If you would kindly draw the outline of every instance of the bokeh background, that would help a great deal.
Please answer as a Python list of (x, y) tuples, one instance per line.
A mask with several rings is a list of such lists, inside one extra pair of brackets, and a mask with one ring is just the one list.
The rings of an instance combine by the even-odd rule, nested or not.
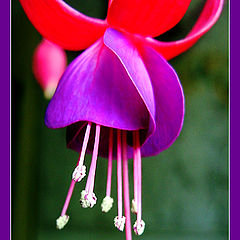
[[(228, 239), (228, 3), (225, 2), (224, 10), (217, 24), (192, 48), (187, 52), (170, 61), (180, 77), (184, 89), (186, 101), (186, 112), (184, 125), (180, 136), (172, 147), (155, 157), (143, 160), (143, 218), (147, 224), (144, 235), (140, 237), (133, 236), (133, 239), (194, 240), (217, 240)], [(97, 169), (95, 191), (99, 200), (93, 209), (81, 209), (79, 202), (80, 191), (84, 188), (86, 179), (76, 186), (68, 212), (71, 218), (67, 226), (61, 231), (56, 230), (55, 219), (59, 216), (68, 188), (72, 171), (77, 159), (77, 154), (65, 148), (65, 129), (52, 130), (44, 127), (44, 116), (48, 101), (44, 99), (42, 92), (33, 76), (31, 67), (33, 51), (42, 38), (28, 20), (23, 11), (18, 0), (12, 0), (12, 178), (12, 239), (62, 240), (83, 239), (89, 240), (104, 239), (125, 239), (125, 234), (114, 229), (113, 222), (117, 209), (116, 204), (108, 214), (102, 214), (100, 207), (105, 191), (107, 164), (106, 159), (99, 159)], [(205, 1), (199, 0), (192, 0), (189, 10), (181, 22), (169, 32), (161, 36), (161, 40), (169, 40), (178, 39), (186, 35), (194, 23), (202, 8)], [(67, 0), (70, 5), (88, 15), (104, 19), (107, 11), (107, 0)], [(69, 62), (81, 52), (67, 52)], [(113, 173), (113, 195), (116, 200), (116, 177)], [(132, 182), (132, 167), (129, 163), (130, 171), (130, 182)], [(90, 156), (86, 157), (86, 165), (90, 165)], [(115, 161), (112, 169), (116, 169)]]

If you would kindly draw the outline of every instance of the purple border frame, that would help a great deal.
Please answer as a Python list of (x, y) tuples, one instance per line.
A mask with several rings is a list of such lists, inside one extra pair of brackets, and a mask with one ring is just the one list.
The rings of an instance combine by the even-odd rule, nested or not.
[(0, 181), (1, 195), (0, 202), (1, 200), (0, 208), (1, 216), (0, 221), (1, 235), (1, 239), (10, 239), (10, 1), (2, 1), (1, 6), (0, 23), (1, 35), (0, 42), (1, 40), (0, 48), (1, 56), (0, 60), (1, 72), (1, 92), (0, 96), (1, 108), (1, 115), (0, 119), (1, 123), (0, 128), (1, 136), (0, 140), (1, 152), (1, 168)]
[(239, 239), (239, 226), (240, 206), (239, 179), (239, 170), (240, 166), (239, 155), (240, 157), (239, 151), (240, 119), (240, 108), (239, 91), (240, 87), (239, 70), (239, 60), (240, 50), (239, 45), (240, 41), (239, 24), (239, 16), (240, 2), (232, 0), (230, 6), (230, 56), (230, 77), (231, 75), (230, 84), (230, 144), (231, 142), (230, 151), (230, 184), (231, 182), (230, 191), (230, 239), (235, 240)]

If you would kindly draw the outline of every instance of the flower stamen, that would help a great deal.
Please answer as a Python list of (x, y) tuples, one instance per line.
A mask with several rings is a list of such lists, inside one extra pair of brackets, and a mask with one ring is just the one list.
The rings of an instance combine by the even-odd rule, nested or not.
[[(78, 160), (77, 166), (75, 169), (75, 171), (77, 167), (79, 169), (73, 173), (74, 177), (71, 182), (66, 199), (60, 216), (56, 221), (56, 225), (58, 229), (62, 229), (67, 223), (69, 220), (69, 216), (66, 215), (66, 214), (70, 201), (75, 185), (76, 181), (80, 181), (79, 179), (84, 177), (84, 172), (86, 171), (86, 167), (79, 164), (83, 164), (83, 162), (85, 154), (88, 141), (90, 133), (91, 125), (91, 123), (88, 123), (85, 134), (83, 145), (81, 152), (79, 156), (80, 156)], [(80, 170), (80, 174), (79, 172)]]
[(89, 138), (90, 135), (91, 123), (90, 121), (87, 126), (85, 134), (82, 148), (81, 152), (79, 156), (78, 163), (74, 171), (73, 170), (72, 179), (75, 181), (79, 182), (85, 177), (86, 173), (86, 166), (83, 165), (86, 151)]
[(141, 219), (142, 217), (142, 180), (141, 167), (142, 169), (141, 162), (141, 152), (140, 148), (139, 131), (135, 131), (133, 134), (134, 150), (134, 155), (135, 161), (134, 168), (136, 168), (136, 178), (134, 178), (134, 185), (136, 184), (137, 190), (137, 197), (136, 201), (137, 209), (137, 220), (134, 225), (133, 227), (135, 234), (140, 235), (144, 232), (145, 224), (143, 220)]
[(121, 150), (122, 152), (121, 141), (121, 130), (118, 129), (117, 132), (117, 179), (118, 197), (118, 215), (119, 216), (115, 217), (114, 222), (115, 227), (116, 227), (121, 231), (123, 231), (125, 223), (125, 218), (126, 217), (122, 216), (122, 157)]
[(80, 204), (81, 202), (82, 207), (87, 208), (85, 207), (90, 207), (92, 208), (96, 203), (97, 199), (94, 193), (93, 194), (95, 175), (97, 162), (98, 152), (99, 143), (100, 135), (100, 125), (96, 125), (96, 129), (94, 146), (93, 151), (91, 164), (89, 173), (85, 189), (81, 193)]

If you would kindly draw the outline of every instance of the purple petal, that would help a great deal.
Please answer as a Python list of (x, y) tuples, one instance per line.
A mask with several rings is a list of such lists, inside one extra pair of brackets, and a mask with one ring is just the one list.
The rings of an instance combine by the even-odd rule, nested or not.
[(144, 141), (148, 138), (142, 147), (142, 156), (151, 156), (157, 154), (170, 146), (178, 136), (182, 127), (184, 114), (184, 98), (182, 88), (177, 75), (171, 66), (159, 54), (149, 47), (143, 47), (139, 49), (131, 41), (128, 37), (116, 30), (112, 29), (107, 29), (104, 38), (104, 42), (119, 58), (128, 73), (131, 80), (136, 87), (146, 106), (149, 112), (150, 118), (149, 127), (147, 136), (145, 135)]
[(114, 52), (121, 62), (129, 76), (130, 79), (140, 95), (148, 110), (150, 119), (149, 124), (147, 128), (148, 132), (141, 140), (142, 144), (146, 139), (146, 137), (150, 136), (155, 130), (155, 121), (154, 123), (155, 115), (155, 104), (153, 91), (151, 81), (149, 75), (140, 55), (137, 48), (126, 35), (116, 30), (110, 28), (106, 30), (104, 37), (104, 42), (106, 46)]
[(69, 66), (62, 77), (55, 93), (47, 109), (45, 121), (46, 125), (51, 128), (58, 128), (67, 126), (80, 121), (90, 121), (104, 126), (128, 130), (144, 129), (148, 127), (149, 119), (148, 111), (145, 106), (135, 87), (129, 79), (129, 77), (121, 63), (114, 53), (105, 46), (101, 39), (74, 60)]
[[(80, 152), (84, 133), (85, 125), (87, 121), (102, 125), (101, 136), (99, 150), (99, 155), (103, 156), (107, 156), (108, 148), (108, 127), (117, 128), (131, 131), (141, 129), (142, 156), (150, 156), (156, 154), (170, 146), (179, 134), (182, 126), (184, 113), (184, 99), (182, 89), (180, 83), (176, 74), (169, 64), (157, 53), (153, 49), (146, 47), (142, 47), (138, 50), (130, 39), (123, 34), (113, 29), (108, 29), (104, 36), (104, 43), (101, 39), (69, 65), (61, 80), (54, 96), (48, 107), (45, 120), (48, 127), (55, 128), (68, 126), (67, 133), (67, 137), (68, 147)], [(94, 129), (90, 137), (88, 152), (92, 151), (94, 136)], [(129, 158), (132, 154), (132, 148), (128, 145), (128, 152)], [(129, 135), (129, 139), (133, 138)]]
[[(105, 50), (116, 62), (115, 66), (111, 67), (111, 63), (107, 58), (103, 59), (103, 64), (111, 73), (112, 69), (117, 68), (116, 70), (118, 75), (115, 81), (120, 81), (115, 90), (109, 88), (108, 94), (118, 98), (116, 94), (112, 94), (113, 91), (121, 92), (121, 87), (124, 91), (128, 91), (128, 99), (126, 103), (125, 110), (121, 118), (129, 118), (125, 121), (132, 121), (131, 118), (138, 118), (144, 124), (134, 124), (135, 129), (141, 129), (142, 144), (146, 140), (147, 136), (151, 135), (155, 128), (154, 118), (155, 114), (155, 107), (152, 87), (149, 76), (138, 52), (136, 48), (124, 35), (119, 32), (109, 29), (104, 36), (104, 43), (109, 49)], [(70, 125), (67, 129), (67, 139), (68, 147), (77, 151), (80, 151), (84, 136), (84, 129), (78, 133), (78, 131), (85, 123), (78, 123)], [(104, 127), (101, 132), (99, 151), (99, 155), (107, 157), (108, 153), (108, 143), (109, 129)], [(93, 148), (94, 135), (94, 131), (90, 134), (90, 139), (88, 147), (88, 151), (91, 152)], [(116, 135), (114, 131), (113, 143), (114, 147), (113, 151), (114, 159), (116, 156), (116, 151), (115, 147), (116, 143)], [(128, 156), (132, 157), (132, 148), (128, 145)], [(109, 126), (109, 121), (111, 121), (111, 116), (106, 123), (100, 125)], [(111, 126), (116, 128), (125, 129), (121, 124), (117, 126)], [(129, 143), (132, 143), (132, 134), (129, 134)], [(99, 123), (99, 119), (97, 118), (92, 122)], [(109, 87), (109, 83), (103, 86), (107, 88)], [(117, 121), (122, 121), (118, 115)], [(103, 85), (99, 85), (100, 89)], [(126, 130), (134, 130), (129, 128)], [(103, 53), (101, 52), (101, 58)], [(106, 115), (106, 112), (102, 113)], [(97, 80), (103, 82), (99, 79)], [(118, 101), (123, 101), (119, 99)]]
[(183, 124), (184, 114), (184, 97), (182, 87), (176, 73), (172, 67), (168, 63), (165, 59), (154, 50), (148, 47), (144, 46), (140, 49), (142, 58), (150, 76), (154, 92), (156, 108), (155, 123), (156, 121), (156, 130), (153, 135), (149, 137), (141, 149), (142, 153), (142, 156), (150, 156), (155, 155), (169, 147), (173, 143), (180, 133)]

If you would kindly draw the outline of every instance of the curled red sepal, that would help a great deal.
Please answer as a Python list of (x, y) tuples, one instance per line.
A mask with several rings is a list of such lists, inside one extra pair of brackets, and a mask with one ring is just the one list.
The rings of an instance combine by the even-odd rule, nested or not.
[(188, 49), (196, 43), (202, 35), (204, 35), (215, 23), (218, 19), (221, 13), (223, 7), (224, 1), (225, 0), (207, 0), (205, 4), (204, 8), (201, 14), (193, 28), (185, 38), (177, 41), (167, 42), (158, 41), (154, 39), (150, 38), (148, 38), (144, 39), (144, 44), (147, 44), (152, 47), (158, 52), (166, 59), (168, 60), (182, 53)]
[(93, 18), (86, 16), (75, 10), (68, 5), (62, 0), (20, 0), (20, 2), (23, 7), (25, 12), (32, 23), (42, 36), (51, 41), (57, 44), (63, 48), (69, 50), (81, 50), (86, 48), (92, 44), (103, 35), (107, 25), (105, 21), (98, 19)]
[(157, 36), (165, 32), (175, 26), (179, 22), (186, 12), (191, 0), (130, 0), (113, 0), (110, 5), (107, 18), (108, 22), (112, 28), (119, 29), (123, 29), (128, 32), (138, 34), (144, 36)]

